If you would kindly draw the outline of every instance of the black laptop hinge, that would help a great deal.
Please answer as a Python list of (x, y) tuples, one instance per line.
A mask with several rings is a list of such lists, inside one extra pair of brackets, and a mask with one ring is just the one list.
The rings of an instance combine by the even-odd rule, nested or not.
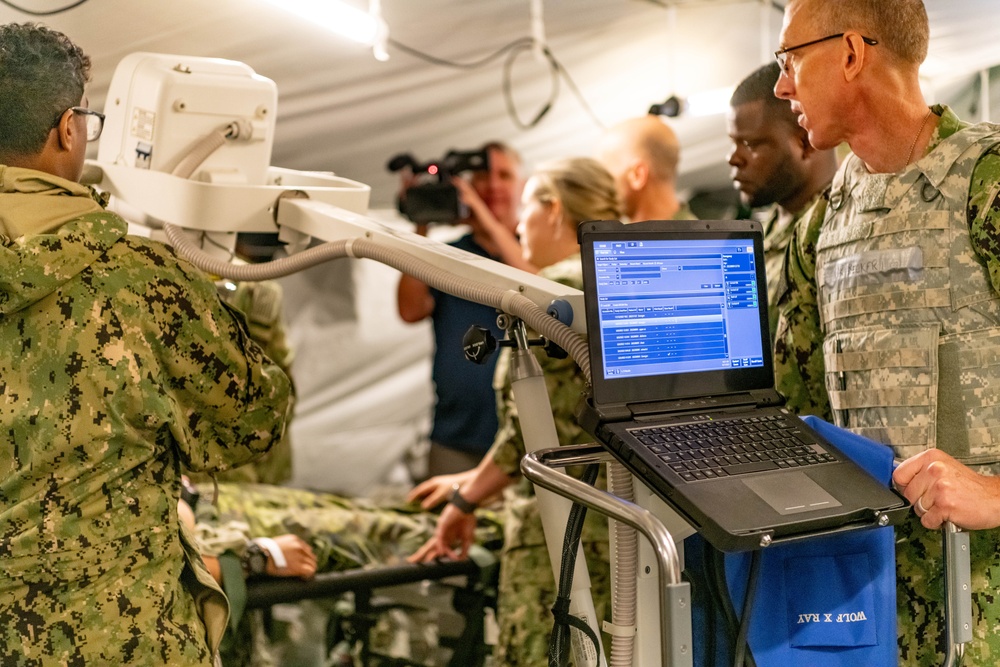
[(665, 401), (635, 403), (628, 405), (634, 418), (639, 419), (644, 417), (662, 416), (666, 413), (673, 415), (677, 415), (726, 409), (778, 406), (784, 403), (781, 397), (775, 390), (754, 390), (752, 391), (732, 394)]

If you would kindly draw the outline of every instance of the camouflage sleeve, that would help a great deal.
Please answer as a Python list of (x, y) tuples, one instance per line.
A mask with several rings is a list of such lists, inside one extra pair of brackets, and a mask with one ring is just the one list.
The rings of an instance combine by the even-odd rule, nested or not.
[[(581, 444), (593, 440), (577, 423), (574, 414), (581, 396), (586, 390), (585, 381), (575, 362), (571, 358), (557, 359), (550, 357), (540, 348), (533, 348), (544, 374), (559, 444)], [(514, 401), (509, 377), (510, 353), (506, 350), (497, 364), (494, 385), (497, 392), (497, 403), (499, 427), (493, 445), (487, 455), (508, 475), (520, 474), (520, 461), (526, 451), (518, 420), (517, 409)], [(582, 287), (582, 268), (579, 256), (575, 255), (543, 270), (541, 276), (578, 289)]]
[(494, 384), (499, 425), (493, 444), (487, 455), (506, 474), (512, 476), (519, 474), (519, 463), (525, 452), (525, 448), (517, 421), (517, 411), (511, 390), (509, 374), (511, 351), (504, 348), (496, 366)]
[[(144, 304), (146, 312), (136, 314), (151, 323), (144, 330), (145, 341), (159, 359), (163, 397), (175, 415), (169, 425), (184, 467), (194, 471), (224, 470), (249, 462), (262, 454), (281, 437), (289, 404), (290, 381), (277, 365), (267, 358), (247, 332), (241, 316), (220, 301), (214, 285), (198, 270), (184, 261), (178, 261), (174, 273), (151, 276)], [(168, 250), (144, 244), (137, 251), (147, 256)]]
[[(250, 336), (263, 350), (269, 359), (275, 362), (292, 380), (291, 371), (293, 351), (287, 341), (286, 326), (283, 316), (283, 290), (277, 281), (243, 282), (236, 284), (226, 281), (217, 288), (223, 302), (238, 309), (245, 317), (245, 323)], [(284, 435), (269, 451), (252, 464), (213, 474), (220, 481), (277, 484), (286, 483), (293, 475), (293, 450), (287, 427)], [(207, 473), (187, 472), (194, 481), (205, 481), (208, 477)], [(294, 399), (294, 380), (291, 391)]]
[[(399, 504), (381, 505), (369, 500), (269, 485), (220, 483), (217, 504), (199, 502), (196, 510), (197, 530), (205, 553), (216, 554), (229, 550), (240, 555), (251, 537), (276, 537), (286, 534), (294, 534), (309, 543), (317, 558), (318, 571), (339, 571), (382, 564), (398, 564), (419, 548), (434, 532), (436, 515)], [(477, 536), (494, 544), (498, 538), (497, 521), (490, 513), (479, 509)], [(215, 490), (210, 484), (198, 485), (204, 499)]]
[(811, 414), (830, 420), (829, 401), (825, 386), (822, 346), (823, 336), (817, 300), (815, 269), (816, 244), (826, 211), (827, 197), (825, 192), (811, 208), (797, 220), (791, 241), (787, 247), (784, 266), (777, 291), (779, 295), (777, 304), (778, 320), (774, 343), (774, 369), (776, 389), (786, 400), (786, 405), (797, 414)]
[(974, 169), (971, 182), (967, 211), (972, 246), (985, 262), (994, 290), (1000, 293), (1000, 146), (994, 146), (981, 157)]
[(290, 373), (294, 353), (287, 342), (286, 327), (282, 313), (283, 291), (281, 285), (275, 281), (263, 281), (254, 283), (244, 282), (235, 285), (227, 282), (219, 291), (222, 300), (244, 314), (251, 338), (261, 346), (269, 358), (280, 366), (286, 374)]

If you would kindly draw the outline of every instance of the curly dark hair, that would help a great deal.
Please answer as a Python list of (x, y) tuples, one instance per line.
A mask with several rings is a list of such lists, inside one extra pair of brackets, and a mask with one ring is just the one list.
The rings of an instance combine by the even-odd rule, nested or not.
[(91, 62), (89, 57), (64, 34), (43, 26), (31, 23), (17, 24), (0, 24), (0, 131), (0, 164), (10, 157), (36, 155), (42, 151), (49, 133), (62, 114), (69, 108), (80, 103), (89, 77)]

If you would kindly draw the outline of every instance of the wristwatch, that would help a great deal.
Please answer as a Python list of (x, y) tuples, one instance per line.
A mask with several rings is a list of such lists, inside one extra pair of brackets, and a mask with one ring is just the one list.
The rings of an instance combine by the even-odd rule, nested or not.
[(460, 490), (460, 485), (456, 483), (453, 485), (451, 495), (449, 499), (449, 503), (455, 506), (464, 514), (471, 514), (477, 509), (478, 505), (468, 500), (461, 495)]
[(244, 572), (247, 576), (259, 576), (265, 574), (269, 554), (262, 546), (255, 542), (250, 542), (247, 546), (241, 558), (241, 562)]

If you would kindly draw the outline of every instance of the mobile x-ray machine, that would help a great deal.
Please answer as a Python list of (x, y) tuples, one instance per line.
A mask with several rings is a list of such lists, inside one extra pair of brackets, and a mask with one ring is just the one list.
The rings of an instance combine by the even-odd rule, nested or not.
[[(670, 509), (597, 446), (559, 448), (544, 381), (528, 342), (528, 328), (565, 350), (589, 377), (589, 353), (583, 336), (585, 318), (582, 292), (380, 223), (366, 216), (370, 189), (366, 185), (325, 172), (303, 172), (269, 166), (277, 113), (276, 85), (241, 63), (217, 59), (135, 52), (121, 61), (111, 82), (104, 110), (107, 118), (96, 161), (89, 161), (84, 180), (113, 195), (112, 208), (131, 220), (162, 231), (178, 253), (211, 274), (239, 281), (273, 279), (337, 257), (367, 258), (390, 265), (444, 292), (498, 308), (515, 345), (513, 390), (528, 453), (522, 469), (536, 486), (545, 534), (557, 581), (564, 530), (573, 500), (614, 519), (613, 543), (625, 544), (625, 555), (612, 558), (617, 585), (633, 591), (624, 604), (623, 615), (605, 628), (625, 650), (613, 652), (612, 665), (689, 667), (692, 663), (691, 602), (689, 585), (680, 580), (681, 564), (676, 543), (694, 531)], [(945, 534), (959, 584), (949, 586), (953, 644), (957, 646), (971, 637), (968, 590), (968, 535), (950, 529)], [(231, 262), (238, 233), (276, 234), (289, 257), (264, 264), (242, 265)], [(595, 616), (585, 560), (578, 551), (570, 613), (584, 620), (600, 638), (601, 628)], [(609, 464), (610, 493), (599, 491), (559, 471), (561, 467), (585, 461)], [(572, 650), (577, 667), (607, 665), (600, 644), (596, 648), (574, 629)]]

